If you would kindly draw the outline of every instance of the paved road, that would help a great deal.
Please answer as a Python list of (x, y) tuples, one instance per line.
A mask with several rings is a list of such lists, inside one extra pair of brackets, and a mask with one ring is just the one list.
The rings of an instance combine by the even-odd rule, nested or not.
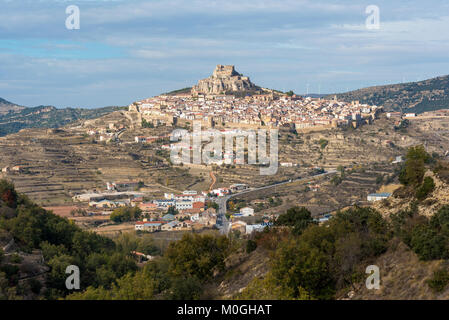
[(250, 189), (237, 193), (226, 196), (221, 197), (217, 197), (214, 201), (219, 205), (219, 208), (217, 218), (217, 224), (222, 234), (228, 234), (230, 229), (230, 221), (226, 218), (226, 214), (227, 206), (226, 204), (228, 200), (234, 197), (242, 195), (248, 193), (262, 190), (272, 188), (283, 185), (298, 182), (305, 182), (305, 181), (325, 176), (337, 173), (335, 169), (327, 172), (313, 176), (286, 181), (273, 184), (257, 188)]

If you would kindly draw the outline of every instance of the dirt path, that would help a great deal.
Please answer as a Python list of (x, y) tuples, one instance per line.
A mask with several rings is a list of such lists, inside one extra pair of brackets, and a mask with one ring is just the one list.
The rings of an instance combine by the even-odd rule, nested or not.
[(213, 189), (213, 185), (214, 186), (216, 182), (216, 178), (213, 172), (214, 171), (210, 171), (210, 176), (212, 180), (212, 182), (209, 188), (209, 192)]
[(180, 193), (182, 191), (166, 186), (165, 186), (161, 184), (157, 183), (153, 183), (153, 184), (165, 189), (172, 191), (176, 193)]

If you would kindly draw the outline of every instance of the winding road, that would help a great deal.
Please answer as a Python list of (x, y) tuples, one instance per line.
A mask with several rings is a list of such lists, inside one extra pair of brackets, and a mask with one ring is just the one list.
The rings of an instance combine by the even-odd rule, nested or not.
[(225, 196), (215, 198), (214, 200), (219, 206), (217, 218), (217, 224), (222, 234), (228, 234), (230, 230), (231, 224), (229, 220), (228, 220), (226, 216), (227, 204), (226, 206), (228, 200), (234, 197), (249, 193), (272, 188), (283, 185), (298, 182), (304, 182), (310, 180), (337, 173), (336, 169), (327, 172), (308, 177), (295, 179), (296, 180), (291, 180), (277, 183), (257, 188), (250, 189), (237, 193)]
[(210, 176), (212, 180), (212, 182), (209, 188), (209, 192), (211, 192), (216, 182), (216, 178), (213, 172), (214, 171), (210, 171)]

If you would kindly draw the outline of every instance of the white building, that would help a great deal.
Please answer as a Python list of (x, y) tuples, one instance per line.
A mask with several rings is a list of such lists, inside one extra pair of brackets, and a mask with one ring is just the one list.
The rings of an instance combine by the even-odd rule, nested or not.
[(199, 213), (195, 213), (197, 214), (191, 214), (190, 216), (190, 220), (193, 222), (199, 221), (200, 220), (200, 216)]
[(283, 167), (291, 167), (294, 165), (290, 162), (282, 162), (279, 164)]
[(397, 156), (393, 162), (392, 163), (392, 164), (401, 163), (403, 162), (402, 156)]
[(246, 208), (241, 208), (240, 210), (240, 214), (243, 216), (254, 216), (254, 209), (250, 207), (244, 207)]
[(162, 199), (160, 200), (154, 200), (153, 203), (157, 205), (158, 208), (164, 208), (164, 209), (169, 207), (175, 205), (175, 201), (174, 200)]
[(191, 200), (182, 200), (180, 201), (176, 201), (175, 206), (176, 210), (181, 210), (192, 209), (193, 207), (193, 201)]
[(217, 196), (223, 196), (229, 193), (229, 190), (225, 188), (218, 188), (220, 189), (215, 189), (211, 191), (211, 193)]
[(251, 234), (253, 232), (259, 232), (264, 230), (265, 226), (261, 224), (256, 224), (254, 225), (246, 225), (246, 234)]
[(391, 193), (373, 193), (375, 194), (370, 194), (367, 196), (367, 200), (371, 202), (378, 201), (385, 199), (386, 199), (391, 196)]
[(170, 200), (174, 199), (174, 194), (172, 193), (164, 193), (164, 198)]

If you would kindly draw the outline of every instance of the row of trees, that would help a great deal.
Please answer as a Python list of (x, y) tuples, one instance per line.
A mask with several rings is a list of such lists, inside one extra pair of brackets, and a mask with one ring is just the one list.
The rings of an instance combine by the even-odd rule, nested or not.
[[(278, 218), (276, 224), (280, 226), (291, 226), (291, 234), (282, 236), (277, 240), (277, 247), (271, 260), (271, 270), (264, 280), (255, 280), (240, 296), (247, 299), (259, 298), (259, 292), (264, 298), (279, 299), (332, 299), (337, 291), (348, 286), (355, 280), (361, 278), (364, 272), (362, 262), (378, 255), (386, 250), (390, 236), (388, 224), (379, 213), (369, 208), (361, 208), (355, 207), (344, 212), (340, 212), (325, 225), (317, 225), (313, 220), (309, 211), (304, 208), (292, 208)], [(274, 237), (279, 237), (279, 233), (270, 231), (264, 233), (272, 233)], [(267, 236), (261, 233), (260, 238), (264, 238)]]
[[(159, 248), (155, 245), (150, 237), (125, 234), (113, 240), (90, 232), (85, 232), (68, 220), (55, 215), (34, 204), (26, 197), (15, 192), (13, 185), (5, 181), (0, 181), (0, 230), (8, 236), (13, 236), (21, 251), (41, 250), (46, 264), (51, 268), (46, 277), (45, 291), (40, 294), (47, 299), (61, 298), (69, 294), (69, 299), (151, 299), (167, 298), (172, 299), (195, 299), (201, 296), (206, 282), (212, 279), (214, 273), (223, 271), (225, 267), (224, 261), (233, 248), (231, 241), (223, 236), (186, 234), (180, 241), (172, 242), (162, 256)], [(17, 266), (2, 263), (0, 253), (0, 296), (4, 298), (16, 298), (20, 292), (17, 280), (18, 270)], [(77, 265), (80, 269), (81, 292), (69, 292), (65, 286), (67, 275), (65, 271), (68, 265)], [(122, 208), (115, 210), (112, 218), (119, 222), (140, 219), (141, 211), (137, 208)], [(133, 251), (160, 257), (148, 262), (144, 268), (139, 270), (133, 256)], [(35, 283), (28, 286), (38, 292), (43, 284)]]
[(111, 220), (117, 223), (119, 223), (131, 221), (135, 221), (139, 220), (142, 216), (142, 211), (140, 208), (136, 207), (130, 207), (126, 206), (128, 207), (123, 207), (115, 209), (111, 214), (110, 217)]
[[(41, 249), (46, 263), (51, 269), (47, 277), (47, 290), (42, 294), (47, 298), (52, 299), (65, 296), (68, 292), (65, 286), (66, 275), (65, 270), (68, 265), (75, 265), (80, 268), (81, 282), (82, 286), (99, 286), (110, 287), (115, 280), (130, 272), (137, 270), (136, 264), (130, 253), (120, 250), (113, 240), (94, 233), (83, 231), (72, 222), (47, 211), (31, 202), (26, 196), (18, 195), (11, 184), (5, 181), (0, 181), (0, 230), (4, 230), (14, 238), (21, 251), (30, 252), (34, 249)], [(6, 276), (11, 288), (17, 284), (13, 277), (12, 267), (3, 264), (2, 268), (7, 271)]]
[(392, 224), (395, 232), (401, 239), (405, 243), (418, 255), (421, 260), (449, 259), (449, 206), (447, 205), (441, 207), (432, 217), (428, 218), (418, 214), (416, 207), (416, 203), (413, 203), (408, 210), (401, 211), (391, 216)]
[(66, 299), (104, 299), (109, 300), (132, 299), (197, 299), (202, 296), (205, 284), (212, 279), (214, 272), (223, 271), (225, 266), (224, 261), (233, 248), (228, 238), (220, 236), (185, 234), (180, 241), (170, 243), (169, 247), (163, 256), (147, 263), (143, 269), (136, 272), (131, 272), (120, 278), (109, 288), (92, 286), (83, 292), (70, 294)]

